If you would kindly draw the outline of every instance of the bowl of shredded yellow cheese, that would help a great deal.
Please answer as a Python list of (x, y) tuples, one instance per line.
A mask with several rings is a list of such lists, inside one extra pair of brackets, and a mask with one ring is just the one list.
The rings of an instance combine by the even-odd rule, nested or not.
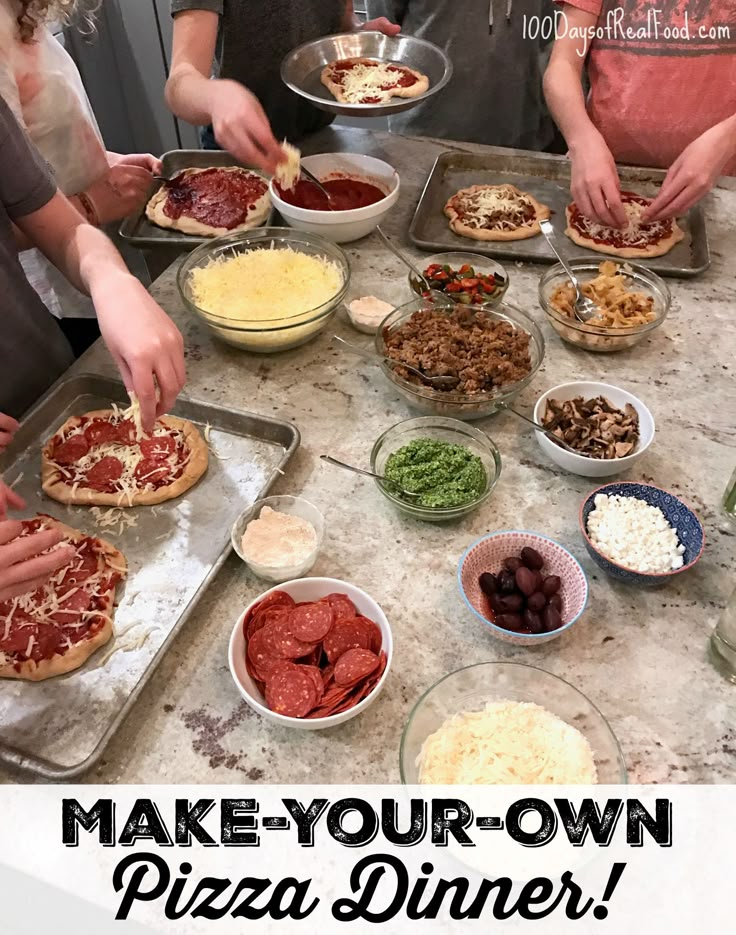
[(348, 287), (350, 274), (349, 261), (341, 248), (317, 235), (285, 228), (261, 228), (218, 238), (195, 249), (183, 262), (177, 276), (178, 287), (186, 308), (204, 323), (215, 336), (231, 345), (254, 352), (269, 353), (294, 348), (308, 341), (324, 328), (342, 303)]
[(586, 696), (564, 680), (536, 667), (514, 663), (483, 663), (462, 668), (438, 680), (416, 703), (403, 732), (400, 755), (401, 778), (404, 783), (438, 785), (611, 784), (627, 782), (625, 762), (617, 740), (605, 718)]

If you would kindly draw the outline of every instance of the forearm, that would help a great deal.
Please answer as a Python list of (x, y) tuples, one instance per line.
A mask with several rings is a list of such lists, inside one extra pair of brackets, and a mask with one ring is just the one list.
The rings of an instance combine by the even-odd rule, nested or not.
[(211, 79), (203, 75), (195, 68), (188, 64), (182, 64), (171, 72), (165, 87), (165, 97), (168, 106), (175, 115), (191, 124), (202, 126), (211, 123), (213, 91), (224, 79)]
[(568, 61), (553, 58), (544, 76), (544, 94), (551, 114), (564, 137), (571, 152), (581, 144), (591, 132), (597, 132), (587, 112), (580, 71)]

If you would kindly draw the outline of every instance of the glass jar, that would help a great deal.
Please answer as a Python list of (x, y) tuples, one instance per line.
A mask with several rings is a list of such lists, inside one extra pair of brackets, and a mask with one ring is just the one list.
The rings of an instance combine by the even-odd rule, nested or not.
[(726, 678), (736, 684), (736, 589), (732, 594), (720, 619), (711, 636), (711, 652), (714, 663)]
[(736, 520), (736, 470), (735, 470), (727, 487), (724, 496), (722, 504), (724, 510), (729, 517)]

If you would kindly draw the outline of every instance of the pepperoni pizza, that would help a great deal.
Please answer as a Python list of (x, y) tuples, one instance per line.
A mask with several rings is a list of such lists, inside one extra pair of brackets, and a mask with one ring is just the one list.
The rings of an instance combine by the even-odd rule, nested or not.
[(358, 104), (384, 104), (390, 102), (392, 97), (407, 98), (419, 97), (429, 89), (429, 80), (426, 75), (409, 67), (368, 58), (349, 58), (333, 62), (324, 67), (321, 74), (321, 81), (339, 102)]
[(271, 207), (267, 181), (255, 171), (238, 167), (187, 168), (163, 184), (150, 200), (146, 208), (146, 216), (154, 225), (202, 237), (214, 237), (258, 227), (267, 220)]
[(176, 417), (165, 416), (158, 419), (150, 436), (143, 433), (133, 407), (125, 411), (116, 406), (112, 409), (92, 411), (84, 415), (70, 417), (47, 442), (42, 451), (42, 487), (46, 494), (61, 503), (123, 507), (155, 504), (177, 497), (192, 487), (206, 471), (208, 463), (208, 446), (194, 424)]
[(114, 597), (117, 585), (126, 575), (126, 561), (121, 552), (104, 540), (86, 535), (47, 516), (41, 515), (23, 522), (22, 537), (43, 529), (57, 528), (64, 534), (63, 542), (75, 546), (75, 554), (69, 563), (57, 571), (47, 584), (33, 591), (0, 602), (0, 677), (39, 681), (77, 669), (100, 647), (109, 641), (113, 634)]
[(604, 226), (584, 216), (574, 202), (567, 206), (567, 236), (578, 245), (597, 252), (625, 258), (644, 258), (662, 256), (671, 250), (673, 246), (683, 239), (684, 233), (674, 218), (648, 223), (641, 223), (641, 215), (645, 207), (651, 203), (651, 199), (625, 190), (621, 195), (628, 222), (626, 228), (620, 229)]
[(510, 184), (496, 185), (476, 185), (460, 190), (447, 201), (444, 212), (449, 219), (449, 226), (458, 235), (472, 239), (484, 241), (500, 241), (526, 239), (538, 235), (541, 230), (539, 221), (550, 217), (550, 209), (539, 202), (530, 194), (522, 191)]

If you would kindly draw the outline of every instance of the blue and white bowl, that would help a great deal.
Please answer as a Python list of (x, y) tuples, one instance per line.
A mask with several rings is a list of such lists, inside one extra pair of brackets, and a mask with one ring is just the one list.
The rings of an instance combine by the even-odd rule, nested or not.
[[(591, 492), (583, 503), (580, 513), (580, 527), (588, 553), (596, 564), (609, 575), (625, 583), (643, 587), (655, 587), (661, 585), (695, 565), (702, 555), (705, 544), (704, 528), (697, 515), (685, 503), (672, 493), (652, 485), (635, 482), (608, 483)], [(665, 573), (640, 572), (621, 565), (607, 557), (592, 543), (587, 530), (588, 518), (595, 506), (595, 497), (600, 494), (613, 495), (637, 498), (662, 510), (669, 524), (676, 530), (679, 542), (685, 547), (682, 567)]]
[[(479, 539), (468, 548), (460, 560), (457, 574), (459, 590), (466, 605), (496, 638), (513, 645), (526, 647), (537, 646), (555, 639), (571, 628), (582, 615), (587, 605), (589, 588), (585, 572), (572, 554), (556, 541), (534, 532), (518, 530), (506, 530), (489, 534)], [(558, 575), (561, 579), (560, 593), (563, 605), (561, 613), (564, 624), (556, 630), (535, 634), (518, 632), (504, 629), (490, 619), (490, 608), (479, 584), (479, 577), (484, 572), (498, 573), (503, 568), (503, 561), (506, 557), (518, 555), (525, 546), (535, 548), (545, 560), (544, 573)]]

